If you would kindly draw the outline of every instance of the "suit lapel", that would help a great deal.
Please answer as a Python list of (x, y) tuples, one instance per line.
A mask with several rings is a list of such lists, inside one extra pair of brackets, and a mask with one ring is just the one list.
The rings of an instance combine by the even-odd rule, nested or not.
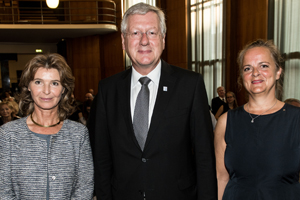
[(170, 99), (173, 93), (175, 87), (176, 79), (178, 79), (174, 76), (172, 76), (173, 71), (169, 64), (162, 60), (162, 64), (161, 75), (158, 90), (155, 104), (151, 120), (151, 122), (148, 133), (145, 145), (144, 152), (147, 148), (147, 146), (150, 142), (153, 136), (156, 132), (156, 130), (164, 117), (164, 114)]
[(130, 137), (132, 137), (133, 141), (137, 146), (140, 150), (140, 147), (136, 139), (133, 129), (132, 120), (130, 103), (131, 83), (131, 79), (132, 69), (130, 68), (126, 73), (118, 84), (117, 89), (118, 90), (117, 94), (117, 98), (120, 103), (121, 111), (124, 118), (125, 122), (126, 123), (129, 136)]

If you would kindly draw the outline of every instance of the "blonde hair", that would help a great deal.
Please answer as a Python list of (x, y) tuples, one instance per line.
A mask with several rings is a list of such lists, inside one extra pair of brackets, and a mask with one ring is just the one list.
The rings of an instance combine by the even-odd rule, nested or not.
[(12, 112), (11, 113), (11, 117), (13, 117), (14, 109), (14, 108), (13, 104), (9, 101), (4, 101), (0, 103), (0, 109), (1, 109), (3, 105), (7, 105), (8, 107)]

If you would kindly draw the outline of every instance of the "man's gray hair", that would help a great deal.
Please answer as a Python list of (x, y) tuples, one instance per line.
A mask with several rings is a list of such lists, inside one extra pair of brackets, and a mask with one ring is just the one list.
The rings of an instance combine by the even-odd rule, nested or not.
[(124, 34), (126, 34), (127, 30), (128, 17), (135, 14), (144, 15), (148, 13), (148, 12), (152, 12), (156, 13), (159, 19), (160, 23), (160, 30), (162, 34), (163, 38), (165, 36), (167, 28), (166, 29), (165, 17), (164, 13), (160, 8), (152, 6), (148, 4), (144, 3), (139, 3), (130, 7), (125, 13), (123, 17), (123, 19), (121, 23), (121, 32)]
[(223, 88), (225, 90), (224, 86), (220, 86), (217, 88), (217, 92), (220, 88)]

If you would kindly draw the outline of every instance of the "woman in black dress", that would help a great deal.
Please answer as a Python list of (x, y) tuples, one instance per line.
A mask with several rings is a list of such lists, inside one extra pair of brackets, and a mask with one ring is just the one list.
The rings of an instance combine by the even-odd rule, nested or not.
[(282, 59), (278, 50), (270, 41), (257, 40), (244, 48), (240, 53), (238, 59), (240, 70), (240, 76), (244, 86), (249, 95), (249, 101), (244, 105), (234, 110), (230, 110), (219, 118), (215, 132), (215, 145), (219, 200), (296, 200), (300, 200), (300, 186), (299, 181), (300, 161), (300, 108), (289, 105), (277, 99), (276, 95), (280, 94), (282, 70), (281, 65)]

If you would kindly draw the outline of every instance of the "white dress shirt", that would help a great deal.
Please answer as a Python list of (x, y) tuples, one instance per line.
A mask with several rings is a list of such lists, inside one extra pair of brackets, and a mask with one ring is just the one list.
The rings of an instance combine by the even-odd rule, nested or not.
[[(226, 103), (226, 96), (223, 98), (219, 97), (219, 98)], [(223, 100), (223, 99), (224, 99), (225, 100)]]
[[(158, 65), (147, 75), (146, 76), (151, 79), (150, 83), (148, 85), (149, 90), (150, 94), (149, 99), (149, 118), (148, 127), (150, 127), (151, 119), (157, 95), (157, 94), (159, 83), (161, 72), (161, 60)], [(131, 97), (130, 95), (131, 111), (132, 121), (133, 121), (135, 105), (138, 94), (141, 89), (141, 84), (138, 80), (142, 77), (146, 77), (138, 73), (132, 66), (131, 86)]]

